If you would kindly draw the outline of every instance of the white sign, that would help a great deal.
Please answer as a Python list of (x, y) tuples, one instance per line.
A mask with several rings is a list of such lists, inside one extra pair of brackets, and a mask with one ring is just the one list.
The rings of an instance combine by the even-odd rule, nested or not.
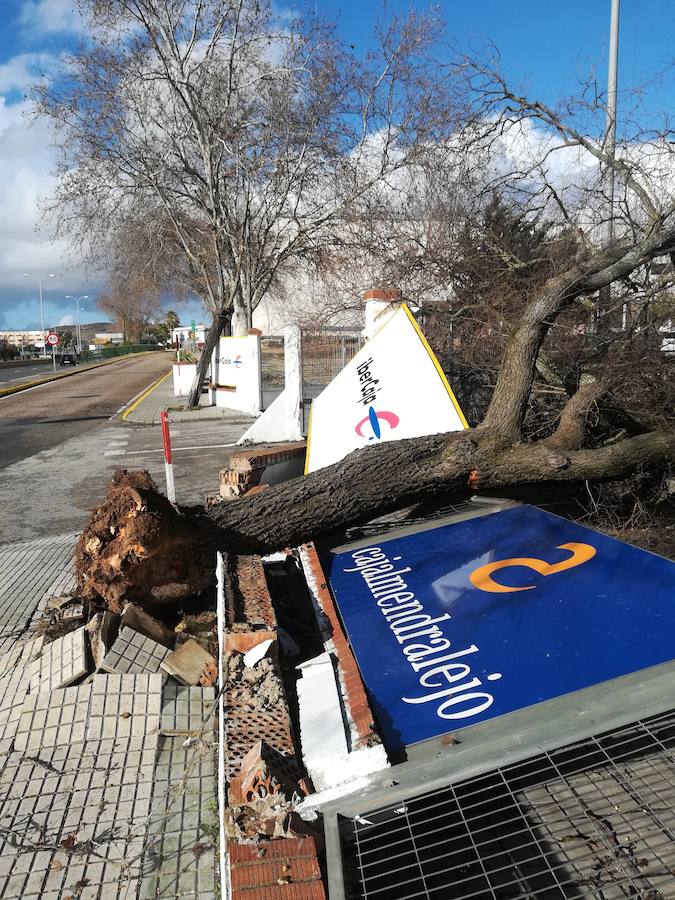
[(51, 346), (57, 346), (60, 340), (58, 333), (50, 332), (47, 336), (46, 341)]
[(408, 308), (403, 304), (398, 310), (312, 403), (305, 473), (311, 472), (337, 462), (354, 450), (380, 442), (461, 430), (469, 426), (437, 360)]
[(256, 334), (239, 337), (221, 337), (212, 357), (212, 389), (215, 393), (215, 405), (238, 410), (254, 416), (261, 415), (260, 339)]

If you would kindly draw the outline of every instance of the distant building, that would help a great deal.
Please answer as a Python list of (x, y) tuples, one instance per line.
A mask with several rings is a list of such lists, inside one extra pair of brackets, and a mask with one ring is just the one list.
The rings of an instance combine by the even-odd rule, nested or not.
[(94, 334), (93, 343), (98, 346), (109, 344), (119, 344), (123, 343), (124, 337), (122, 332), (98, 332)]
[(16, 347), (20, 349), (31, 349), (35, 347), (42, 349), (45, 344), (43, 331), (37, 330), (26, 330), (18, 331), (0, 331), (0, 340), (4, 341), (8, 344)]

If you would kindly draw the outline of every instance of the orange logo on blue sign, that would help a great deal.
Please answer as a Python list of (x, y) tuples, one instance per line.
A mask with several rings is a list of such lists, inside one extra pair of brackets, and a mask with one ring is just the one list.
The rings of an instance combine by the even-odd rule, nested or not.
[(572, 542), (560, 545), (556, 549), (566, 550), (573, 554), (568, 559), (552, 564), (540, 559), (527, 557), (506, 559), (487, 564), (475, 570), (470, 576), (470, 581), (477, 589), (488, 592), (516, 592), (533, 589), (536, 585), (531, 585), (516, 587), (502, 585), (492, 579), (492, 574), (499, 570), (514, 566), (520, 566), (532, 569), (543, 576), (549, 576), (578, 566), (587, 562), (595, 556), (597, 551), (593, 546), (583, 543)]

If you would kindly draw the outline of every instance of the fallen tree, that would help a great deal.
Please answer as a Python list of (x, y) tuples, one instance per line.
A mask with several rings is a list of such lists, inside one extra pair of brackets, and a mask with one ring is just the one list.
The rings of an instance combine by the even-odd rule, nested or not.
[(358, 450), (333, 466), (209, 510), (173, 508), (145, 475), (123, 473), (116, 478), (101, 509), (95, 511), (79, 542), (76, 557), (82, 590), (99, 594), (113, 608), (124, 598), (137, 602), (178, 602), (208, 586), (213, 576), (213, 551), (268, 552), (312, 539), (339, 527), (358, 524), (390, 511), (432, 498), (452, 499), (478, 492), (555, 482), (575, 482), (619, 478), (641, 467), (664, 467), (675, 460), (675, 430), (658, 430), (622, 437), (601, 447), (587, 446), (589, 434), (585, 424), (590, 408), (599, 403), (605, 389), (601, 383), (585, 383), (572, 395), (559, 418), (558, 427), (548, 439), (524, 442), (522, 428), (541, 346), (556, 317), (570, 304), (634, 270), (644, 259), (675, 250), (675, 210), (668, 225), (659, 224), (639, 242), (616, 245), (612, 250), (591, 255), (565, 272), (548, 280), (529, 304), (509, 342), (484, 422), (463, 432), (385, 443)]
[[(141, 603), (180, 601), (211, 585), (214, 549), (243, 553), (272, 551), (430, 499), (452, 500), (483, 491), (510, 493), (527, 486), (565, 483), (569, 485), (620, 479), (638, 471), (664, 471), (675, 457), (675, 436), (667, 410), (621, 410), (615, 398), (618, 379), (605, 349), (612, 347), (632, 360), (642, 344), (632, 338), (651, 334), (650, 352), (666, 382), (667, 359), (662, 349), (662, 324), (673, 316), (672, 289), (675, 283), (675, 209), (670, 146), (664, 136), (647, 144), (641, 134), (624, 136), (615, 149), (607, 143), (601, 100), (589, 110), (580, 99), (580, 128), (563, 120), (553, 109), (512, 92), (496, 70), (465, 59), (467, 111), (472, 127), (458, 132), (455, 153), (467, 155), (461, 170), (488, 178), (474, 197), (479, 210), (487, 192), (497, 188), (519, 211), (515, 227), (503, 210), (494, 209), (492, 229), (472, 229), (464, 248), (445, 242), (435, 258), (427, 234), (395, 242), (394, 252), (417, 270), (429, 263), (450, 280), (438, 284), (448, 299), (452, 340), (493, 341), (501, 361), (485, 414), (476, 414), (475, 426), (463, 432), (381, 444), (359, 450), (337, 464), (313, 474), (207, 510), (172, 508), (146, 476), (121, 473), (84, 532), (77, 547), (77, 565), (82, 589), (116, 607), (124, 598)], [(500, 297), (501, 279), (471, 305), (473, 271), (490, 275), (492, 264), (481, 259), (487, 245), (510, 273), (532, 271), (523, 291), (514, 290), (512, 302)], [(569, 336), (582, 336), (588, 348), (559, 374), (554, 367), (557, 346)], [(444, 264), (455, 257), (471, 263), (463, 293), (452, 292), (452, 267)], [(529, 142), (523, 158), (505, 166), (503, 135)], [(558, 152), (577, 154), (577, 164), (561, 182), (549, 160)], [(597, 138), (588, 137), (588, 111), (602, 120)], [(557, 210), (554, 226), (535, 233), (537, 221)], [(439, 222), (434, 209), (425, 217), (418, 209), (423, 232)], [(394, 206), (392, 217), (410, 227), (410, 214)], [(556, 395), (556, 405), (541, 404), (542, 386)], [(527, 428), (528, 410), (537, 407), (537, 429)], [(610, 172), (616, 181), (612, 203), (605, 194)], [(495, 240), (508, 227), (515, 228), (511, 242)], [(383, 205), (381, 215), (384, 231), (391, 226)], [(592, 424), (601, 418), (604, 424), (601, 434)], [(650, 263), (660, 266), (656, 279)], [(644, 371), (651, 364), (637, 358)], [(504, 346), (501, 334), (511, 332)]]

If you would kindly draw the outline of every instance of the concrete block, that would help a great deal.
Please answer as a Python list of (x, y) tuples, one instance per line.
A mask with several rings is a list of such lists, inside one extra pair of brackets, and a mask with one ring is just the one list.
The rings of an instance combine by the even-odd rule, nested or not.
[(175, 646), (175, 633), (161, 622), (133, 604), (129, 604), (123, 611), (121, 619), (121, 625), (132, 629), (137, 632), (170, 649)]
[(213, 656), (200, 646), (195, 640), (189, 639), (176, 650), (168, 655), (161, 663), (161, 669), (174, 677), (179, 682), (186, 685), (196, 685), (204, 683), (205, 673), (207, 673), (208, 683), (212, 683), (213, 679), (211, 673), (216, 670), (216, 661)]

